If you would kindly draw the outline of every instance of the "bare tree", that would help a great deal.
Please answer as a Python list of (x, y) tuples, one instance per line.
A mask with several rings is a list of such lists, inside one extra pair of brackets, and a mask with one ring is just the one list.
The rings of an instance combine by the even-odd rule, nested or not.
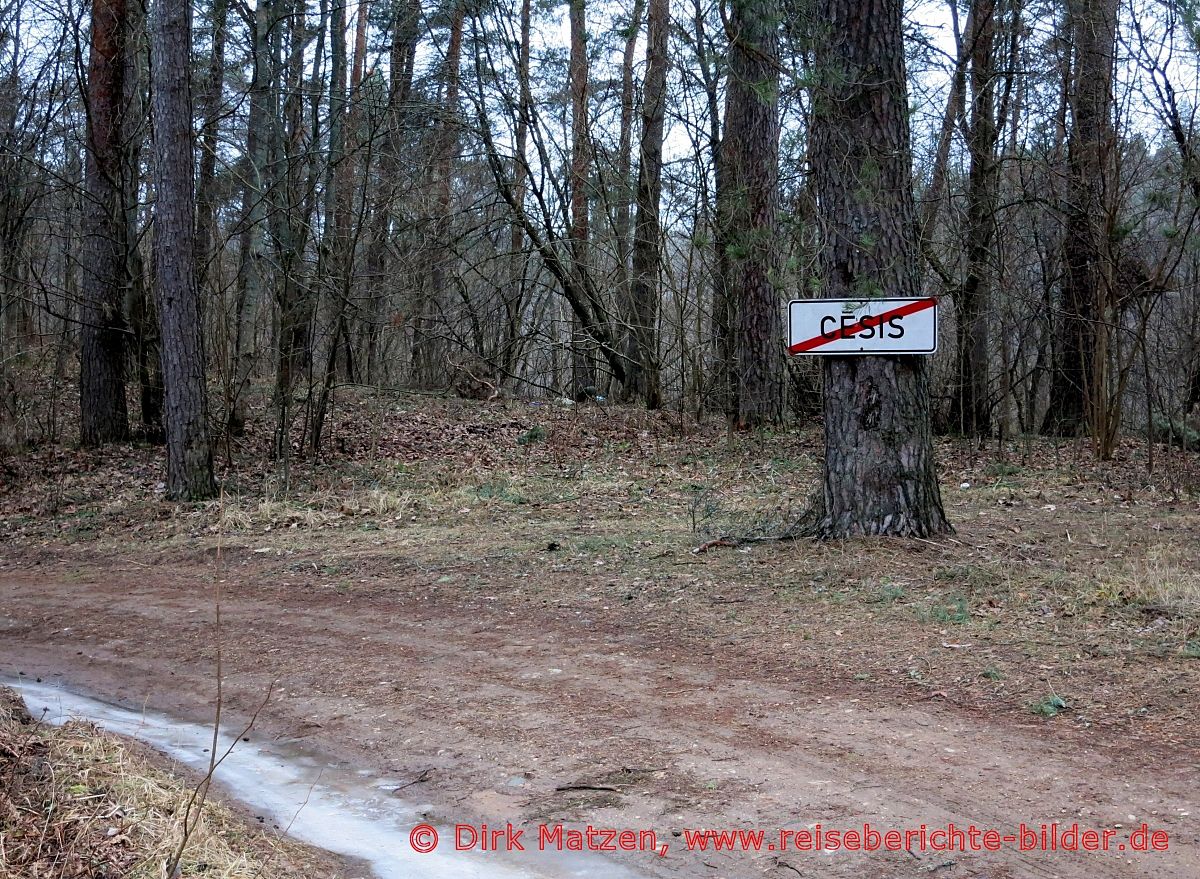
[[(1091, 436), (1101, 457), (1113, 450), (1120, 428), (1184, 419), (1196, 366), (1191, 301), (1200, 266), (1191, 256), (1198, 222), (1193, 25), (1182, 6), (1138, 2), (1118, 29), (1114, 0), (1029, 4), (1022, 0), (947, 0), (957, 51), (912, 50), (912, 116), (923, 278), (884, 254), (893, 230), (872, 206), (902, 186), (862, 116), (882, 111), (873, 73), (847, 74), (839, 109), (867, 94), (845, 126), (861, 144), (828, 139), (812, 109), (813, 51), (829, 22), (778, 0), (623, 0), (613, 9), (575, 0), (559, 12), (532, 0), (424, 5), (417, 0), (217, 0), (197, 11), (196, 82), (197, 266), (212, 379), (219, 381), (227, 458), (268, 395), (274, 417), (273, 453), (286, 480), (288, 455), (327, 447), (342, 384), (417, 385), (470, 395), (607, 394), (705, 415), (714, 406), (745, 428), (783, 418), (788, 376), (801, 412), (819, 363), (781, 364), (782, 291), (814, 291), (820, 262), (849, 261), (851, 278), (832, 276), (827, 291), (943, 293), (952, 303), (943, 350), (921, 367), (897, 360), (896, 371), (925, 370), (933, 423), (983, 438), (1010, 429)], [(0, 330), (12, 353), (0, 360), (0, 411), (6, 437), (59, 436), (57, 407), (40, 419), (34, 389), (48, 377), (56, 388), (79, 353), (83, 442), (93, 445), (129, 434), (125, 383), (135, 384), (146, 438), (162, 423), (161, 341), (150, 267), (148, 77), (141, 1), (96, 0), (54, 16), (43, 2), (0, 2)], [(826, 177), (856, 181), (850, 233), (840, 232), (817, 193), (822, 138), (847, 154)], [(95, 17), (88, 77), (70, 75), (89, 61), (71, 55)], [(1128, 37), (1129, 63), (1116, 63), (1115, 41)], [(931, 25), (917, 9), (907, 25), (917, 35)], [(946, 86), (926, 114), (932, 84)]]
[(670, 24), (669, 0), (650, 0), (647, 19), (648, 33), (646, 73), (643, 88), (642, 122), (637, 193), (637, 215), (633, 252), (633, 269), (631, 291), (631, 328), (627, 384), (652, 409), (658, 409), (662, 404), (658, 364), (657, 326), (660, 295), (659, 276), (661, 261), (661, 227), (659, 209), (662, 187), (662, 170), (667, 60), (667, 37)]
[(125, 384), (125, 358), (129, 328), (124, 315), (124, 297), (129, 284), (126, 259), (128, 233), (124, 206), (126, 189), (122, 157), (125, 141), (125, 77), (128, 65), (129, 18), (126, 0), (92, 0), (92, 42), (87, 84), (88, 121), (86, 183), (83, 222), (83, 243), (80, 315), (81, 331), (80, 385), (81, 443), (87, 447), (127, 439), (129, 431)]
[(191, 54), (191, 4), (156, 0), (153, 10), (153, 104), (156, 196), (154, 214), (155, 291), (161, 326), (167, 448), (168, 497), (194, 500), (212, 497), (216, 491), (208, 432), (205, 363), (195, 259), (195, 210), (192, 108), (189, 73)]
[(992, 241), (994, 232), (998, 177), (997, 142), (998, 138), (995, 93), (998, 80), (994, 68), (995, 18), (995, 0), (972, 0), (968, 37), (971, 91), (970, 122), (967, 135), (970, 164), (967, 194), (967, 215), (965, 235), (966, 275), (954, 293), (958, 329), (955, 388), (951, 400), (950, 424), (971, 436), (988, 436), (991, 432), (991, 402), (989, 398), (989, 359), (991, 352), (989, 326)]
[(732, 0), (730, 12), (730, 48), (721, 167), (723, 193), (718, 194), (723, 235), (720, 244), (728, 259), (725, 293), (733, 307), (733, 408), (730, 413), (739, 428), (747, 428), (783, 421), (784, 375), (781, 304), (774, 285), (779, 252), (775, 238), (776, 226), (780, 123), (778, 108), (779, 74), (778, 47), (779, 10), (775, 0)]
[[(530, 81), (532, 38), (532, 0), (521, 0), (516, 70), (518, 95), (516, 109), (515, 142), (512, 173), (514, 184), (514, 199), (520, 203), (524, 202), (529, 169), (528, 160), (529, 133), (533, 112), (533, 99)], [(518, 219), (514, 218), (510, 225), (509, 262), (509, 284), (504, 299), (506, 326), (506, 335), (501, 347), (499, 367), (501, 383), (514, 377), (522, 347), (520, 340), (526, 283), (526, 265), (524, 228)]]
[[(589, 188), (591, 169), (591, 134), (589, 130), (588, 100), (589, 96), (586, 18), (586, 0), (569, 0), (570, 42), (569, 81), (571, 100), (570, 239), (575, 272), (585, 292), (591, 286), (590, 253)], [(572, 321), (572, 394), (581, 397), (595, 390), (595, 371), (586, 342), (588, 323), (575, 314)]]
[(1115, 184), (1113, 173), (1116, 143), (1113, 119), (1114, 106), (1113, 85), (1118, 0), (1068, 0), (1067, 11), (1074, 56), (1068, 99), (1070, 118), (1063, 250), (1064, 276), (1056, 324), (1056, 341), (1050, 404), (1042, 429), (1046, 432), (1071, 436), (1089, 427), (1103, 454), (1110, 454), (1115, 436), (1110, 430), (1107, 402), (1110, 309), (1114, 301), (1113, 256), (1110, 245), (1115, 218)]
[[(630, 369), (636, 371), (640, 367), (632, 361), (637, 355), (633, 327), (637, 321), (632, 293), (632, 272), (631, 259), (635, 229), (632, 208), (637, 196), (637, 184), (633, 177), (633, 133), (636, 104), (635, 73), (635, 53), (641, 32), (646, 0), (634, 0), (629, 22), (625, 28), (621, 68), (621, 95), (615, 175), (616, 202), (613, 213), (613, 232), (615, 239), (616, 261), (615, 284), (623, 325), (620, 329), (624, 332), (624, 350), (630, 359)], [(631, 376), (622, 387), (619, 397), (624, 403), (634, 399), (639, 392)]]
[(245, 431), (245, 396), (259, 356), (254, 336), (260, 307), (268, 282), (268, 271), (265, 235), (268, 210), (276, 173), (268, 121), (279, 112), (275, 87), (278, 71), (272, 50), (271, 35), (279, 21), (278, 0), (262, 0), (255, 7), (247, 22), (250, 31), (252, 75), (249, 90), (249, 107), (245, 138), (239, 254), (232, 349), (225, 395), (226, 432), (237, 437)]

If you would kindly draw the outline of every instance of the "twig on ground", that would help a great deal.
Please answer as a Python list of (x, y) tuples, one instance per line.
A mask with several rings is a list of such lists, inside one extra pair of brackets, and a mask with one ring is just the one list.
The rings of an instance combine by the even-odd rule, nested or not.
[(818, 526), (823, 516), (823, 502), (819, 496), (814, 496), (809, 505), (800, 515), (789, 521), (787, 516), (783, 517), (786, 525), (781, 522), (782, 529), (774, 533), (755, 533), (766, 531), (767, 527), (760, 516), (758, 524), (748, 528), (743, 534), (727, 534), (708, 541), (693, 549), (693, 554), (702, 554), (715, 547), (730, 547), (735, 548), (748, 544), (791, 541), (803, 538), (814, 538), (818, 536)]
[(693, 554), (700, 554), (705, 553), (710, 549), (723, 546), (728, 547), (736, 547), (740, 545), (740, 542), (731, 538), (718, 538), (704, 543), (692, 550)]
[(422, 770), (417, 777), (396, 787), (391, 789), (392, 794), (396, 792), (417, 784), (427, 781), (432, 773), (432, 768), (427, 768)]

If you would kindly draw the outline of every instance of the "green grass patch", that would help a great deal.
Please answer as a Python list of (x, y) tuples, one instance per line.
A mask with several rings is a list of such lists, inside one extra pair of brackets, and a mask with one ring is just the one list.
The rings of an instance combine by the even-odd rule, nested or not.
[(935, 581), (952, 583), (961, 588), (982, 591), (993, 588), (1001, 582), (1001, 575), (993, 569), (977, 565), (966, 564), (940, 568), (934, 571), (933, 577)]
[(963, 595), (956, 594), (946, 599), (939, 601), (917, 610), (918, 618), (923, 622), (958, 624), (966, 622), (970, 616), (969, 600)]
[(1061, 712), (1069, 708), (1069, 706), (1062, 698), (1057, 695), (1051, 695), (1031, 704), (1030, 709), (1033, 713), (1046, 718), (1052, 718), (1056, 716)]
[(629, 539), (621, 537), (593, 536), (581, 538), (574, 543), (574, 548), (580, 552), (595, 553), (602, 552), (616, 548), (627, 548), (632, 544)]
[(477, 499), (482, 500), (497, 500), (517, 505), (522, 505), (528, 503), (528, 499), (518, 491), (512, 488), (511, 484), (506, 479), (482, 483), (474, 488), (474, 492)]

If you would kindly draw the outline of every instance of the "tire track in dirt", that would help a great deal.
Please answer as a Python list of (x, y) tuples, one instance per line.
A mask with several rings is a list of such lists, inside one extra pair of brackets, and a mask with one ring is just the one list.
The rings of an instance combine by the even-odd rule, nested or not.
[[(1172, 833), (1170, 856), (1134, 857), (1004, 852), (994, 855), (857, 856), (779, 855), (791, 868), (775, 866), (772, 855), (688, 856), (677, 842), (668, 860), (639, 864), (662, 875), (691, 876), (707, 860), (720, 876), (794, 875), (796, 869), (834, 876), (912, 875), (953, 857), (956, 875), (1117, 878), (1153, 874), (1169, 879), (1200, 876), (1195, 819), (1198, 792), (1188, 767), (1124, 773), (1103, 753), (1054, 741), (1041, 734), (945, 707), (849, 700), (818, 674), (788, 680), (749, 678), (737, 672), (754, 663), (733, 646), (705, 655), (661, 632), (652, 636), (604, 618), (586, 626), (552, 609), (458, 606), (450, 597), (418, 601), (401, 591), (384, 596), (346, 595), (310, 583), (287, 588), (268, 586), (231, 570), (223, 603), (223, 639), (231, 709), (245, 713), (257, 706), (270, 679), (279, 678), (281, 694), (264, 711), (264, 733), (301, 736), (341, 757), (409, 777), (431, 766), (437, 776), (426, 792), (450, 820), (476, 810), (485, 818), (576, 816), (613, 827), (796, 828), (820, 820), (828, 827), (937, 825), (951, 821), (1001, 829), (1058, 817), (1097, 827), (1128, 824), (1130, 814)], [(150, 575), (125, 569), (0, 574), (0, 595), (7, 623), (0, 631), (8, 661), (31, 673), (57, 673), (97, 694), (137, 704), (149, 695), (155, 707), (203, 721), (212, 684), (210, 588), (185, 569), (165, 565)], [(624, 769), (639, 770), (614, 796), (570, 799), (553, 788)], [(533, 775), (513, 788), (504, 779)]]

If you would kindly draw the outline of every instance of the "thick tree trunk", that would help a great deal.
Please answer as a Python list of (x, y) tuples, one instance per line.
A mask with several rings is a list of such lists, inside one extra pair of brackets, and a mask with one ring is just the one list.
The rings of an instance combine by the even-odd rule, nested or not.
[[(0, 446), (4, 446), (6, 439), (19, 439), (19, 432), (5, 437), (11, 409), (18, 402), (15, 387), (9, 377), (10, 371), (26, 360), (28, 349), (32, 347), (34, 330), (29, 301), (21, 293), (23, 266), (21, 248), (29, 233), (29, 224), (24, 207), (26, 189), (21, 170), (25, 153), (18, 141), (18, 111), (21, 82), (18, 63), (14, 54), (13, 62), (6, 70), (0, 71), (0, 351), (6, 352), (0, 356)], [(5, 38), (0, 36), (0, 48), (4, 48)]]
[(637, 361), (637, 343), (633, 328), (637, 322), (632, 294), (632, 272), (631, 259), (635, 232), (631, 207), (637, 197), (637, 186), (632, 177), (633, 126), (635, 109), (634, 55), (645, 10), (645, 0), (635, 0), (625, 38), (622, 62), (620, 115), (616, 167), (614, 226), (616, 253), (615, 286), (622, 324), (619, 329), (623, 351), (629, 360), (630, 373), (620, 392), (621, 402), (628, 402), (638, 395), (638, 390), (634, 375), (640, 367)]
[(1108, 398), (1108, 364), (1109, 308), (1113, 301), (1111, 235), (1115, 189), (1111, 165), (1115, 155), (1113, 78), (1118, 5), (1116, 0), (1068, 0), (1068, 16), (1075, 56), (1068, 98), (1073, 122), (1068, 137), (1068, 172), (1063, 249), (1064, 268), (1050, 397), (1042, 432), (1065, 436), (1076, 435), (1089, 427), (1102, 456), (1110, 452), (1115, 433)]
[(712, 366), (710, 379), (711, 405), (728, 415), (732, 412), (733, 317), (736, 313), (727, 288), (729, 276), (728, 241), (723, 220), (726, 212), (724, 203), (729, 197), (724, 175), (720, 102), (721, 65), (710, 54), (711, 44), (706, 25), (706, 10), (702, 0), (693, 0), (692, 21), (695, 34), (696, 57), (705, 96), (708, 124), (708, 148), (712, 165), (715, 211), (710, 226), (713, 239), (713, 269), (711, 273), (711, 299), (708, 311), (708, 325)]
[[(525, 277), (527, 258), (525, 252), (524, 230), (519, 218), (514, 217), (510, 230), (508, 278), (507, 290), (504, 295), (506, 326), (498, 357), (499, 381), (502, 385), (514, 380), (523, 347), (521, 336), (526, 284)], [(520, 204), (524, 204), (528, 180), (527, 154), (530, 124), (534, 106), (530, 81), (532, 25), (532, 0), (522, 0), (521, 5), (517, 71), (519, 91), (512, 176), (513, 182), (513, 197)]]
[(661, 258), (661, 225), (659, 215), (666, 92), (667, 38), (670, 25), (669, 0), (650, 0), (648, 14), (647, 66), (643, 88), (642, 131), (640, 146), (637, 194), (637, 215), (633, 253), (633, 269), (631, 291), (631, 330), (627, 384), (645, 403), (648, 409), (659, 409), (662, 404), (658, 363), (657, 331)]
[(87, 447), (125, 440), (129, 433), (125, 380), (125, 358), (128, 328), (122, 309), (128, 282), (126, 261), (127, 233), (123, 202), (124, 77), (126, 72), (129, 30), (126, 0), (92, 0), (92, 40), (87, 87), (88, 107), (86, 194), (84, 203), (80, 317), (81, 327), (81, 443)]
[(371, 287), (365, 361), (365, 375), (368, 384), (374, 384), (386, 378), (386, 369), (382, 369), (380, 345), (385, 318), (386, 291), (395, 280), (388, 276), (392, 260), (390, 246), (393, 213), (407, 125), (410, 114), (408, 107), (412, 86), (421, 12), (420, 0), (393, 0), (390, 55), (390, 78), (387, 107), (380, 137), (378, 176), (380, 183), (371, 212), (371, 230), (367, 253), (367, 273)]
[(370, 236), (366, 248), (366, 273), (371, 292), (367, 310), (365, 372), (367, 384), (376, 384), (386, 378), (380, 347), (386, 320), (384, 311), (388, 290), (395, 281), (388, 275), (391, 263), (391, 229), (401, 168), (401, 158), (409, 116), (408, 101), (413, 89), (413, 73), (421, 14), (420, 0), (392, 0), (390, 67), (391, 78), (388, 87), (388, 104), (379, 133), (378, 187), (372, 200)]
[(343, 168), (346, 154), (347, 50), (345, 35), (347, 24), (347, 0), (332, 0), (330, 32), (331, 45), (329, 87), (328, 157), (325, 172), (323, 234), (321, 244), (321, 264), (318, 276), (327, 277), (339, 268), (340, 246), (344, 237), (343, 226), (348, 219), (348, 210), (343, 210), (343, 188), (347, 181)]
[[(316, 320), (313, 327), (314, 371), (313, 381), (319, 385), (309, 421), (309, 455), (315, 459), (319, 452), (329, 400), (335, 382), (338, 344), (344, 326), (345, 294), (350, 270), (349, 231), (353, 180), (348, 131), (352, 128), (347, 98), (346, 0), (332, 0), (331, 45), (329, 97), (329, 148), (326, 168), (323, 217), (324, 227), (317, 277), (324, 285), (327, 294), (329, 317), (324, 340), (316, 332)], [(316, 363), (322, 366), (319, 374)]]
[(780, 299), (773, 285), (779, 244), (775, 241), (780, 127), (778, 107), (779, 75), (778, 50), (779, 9), (775, 0), (732, 0), (730, 20), (731, 37), (722, 160), (722, 183), (728, 190), (717, 198), (722, 211), (724, 250), (728, 259), (725, 295), (735, 303), (736, 315), (733, 325), (733, 409), (731, 413), (739, 429), (782, 422), (784, 411), (784, 340)]
[[(632, 225), (631, 206), (636, 198), (636, 186), (632, 178), (633, 127), (635, 110), (634, 54), (641, 29), (646, 0), (635, 0), (626, 32), (621, 71), (621, 95), (619, 129), (616, 166), (617, 203), (614, 210), (618, 273), (618, 284), (628, 285), (634, 229)], [(643, 82), (643, 92), (647, 86)]]
[[(811, 129), (814, 188), (827, 239), (820, 253), (825, 296), (837, 298), (911, 297), (919, 295), (919, 235), (912, 192), (901, 0), (819, 0), (819, 16), (825, 26), (815, 53), (818, 85), (814, 88)], [(828, 539), (862, 535), (928, 536), (951, 530), (942, 508), (931, 442), (926, 360), (918, 356), (825, 357), (824, 364), (825, 465), (824, 478), (824, 515), (817, 532)]]
[[(570, 240), (575, 274), (584, 290), (590, 289), (590, 261), (589, 180), (591, 169), (591, 156), (588, 105), (588, 63), (586, 41), (586, 14), (585, 0), (569, 0), (570, 41), (569, 79), (572, 113), (572, 130), (570, 192)], [(572, 321), (572, 396), (582, 399), (595, 394), (596, 376), (588, 344), (588, 325), (576, 315)]]
[(227, 391), (226, 408), (227, 432), (235, 437), (244, 434), (246, 416), (245, 397), (258, 357), (255, 333), (259, 309), (268, 277), (265, 238), (268, 212), (267, 207), (276, 173), (271, 164), (271, 143), (268, 131), (269, 121), (277, 112), (274, 89), (278, 70), (271, 49), (270, 36), (279, 19), (275, 0), (262, 0), (255, 6), (251, 38), (253, 73), (250, 89), (246, 137), (247, 170), (242, 193), (241, 231), (233, 350), (229, 370), (231, 377)]
[[(296, 388), (305, 376), (312, 376), (312, 327), (317, 301), (305, 267), (305, 252), (314, 214), (320, 164), (317, 155), (321, 134), (319, 117), (324, 76), (321, 67), (315, 67), (312, 78), (305, 84), (306, 55), (310, 32), (305, 20), (308, 0), (292, 0), (292, 4), (274, 13), (276, 24), (267, 37), (271, 70), (283, 72), (284, 85), (276, 91), (279, 74), (272, 74), (270, 103), (278, 108), (280, 91), (284, 96), (282, 113), (277, 111), (266, 119), (267, 154), (273, 171), (267, 187), (270, 226), (277, 276), (274, 284), (278, 322), (274, 401), (277, 414), (273, 452), (281, 464), (285, 482), (289, 481)], [(323, 57), (325, 36), (331, 28), (328, 0), (322, 0), (316, 57)], [(311, 101), (311, 122), (307, 131), (304, 123), (305, 97)]]
[(967, 198), (966, 275), (955, 296), (958, 331), (956, 358), (956, 382), (951, 402), (950, 425), (969, 436), (988, 436), (991, 431), (991, 406), (989, 396), (990, 313), (991, 261), (998, 178), (996, 151), (998, 135), (994, 96), (993, 54), (995, 27), (994, 0), (973, 0), (968, 38), (970, 47), (972, 100), (968, 136), (970, 164)]
[(122, 152), (122, 200), (125, 230), (125, 261), (128, 285), (125, 310), (130, 331), (128, 348), (132, 356), (126, 366), (133, 366), (137, 378), (141, 436), (149, 442), (160, 443), (166, 439), (163, 430), (164, 387), (161, 371), (161, 339), (151, 283), (139, 245), (139, 190), (142, 174), (142, 145), (148, 141), (147, 131), (150, 114), (150, 53), (148, 24), (145, 5), (130, 4), (127, 22), (129, 41), (127, 45), (124, 81)]
[(453, 245), (450, 235), (452, 200), (452, 176), (459, 146), (459, 102), (461, 53), (466, 10), (464, 0), (455, 0), (450, 12), (450, 28), (445, 60), (443, 108), (437, 134), (432, 179), (434, 198), (434, 242), (429, 254), (429, 288), (419, 305), (414, 323), (413, 354), (413, 371), (419, 385), (429, 387), (444, 377), (445, 346), (434, 331), (449, 295)]
[[(22, 249), (29, 236), (31, 223), (27, 213), (27, 190), (22, 169), (26, 150), (20, 142), (18, 127), (21, 80), (17, 55), (13, 52), (11, 65), (0, 71), (0, 353), (0, 413), (0, 448), (17, 444), (24, 439), (23, 432), (11, 422), (19, 401), (15, 382), (10, 377), (25, 363), (35, 343), (35, 329), (29, 299), (22, 294), (26, 262), (22, 259)], [(6, 48), (6, 36), (0, 36), (0, 51)]]
[(211, 497), (216, 491), (208, 433), (205, 364), (198, 290), (195, 269), (195, 216), (192, 114), (189, 73), (191, 52), (191, 6), (170, 0), (155, 0), (153, 15), (153, 102), (156, 196), (154, 218), (155, 289), (161, 327), (168, 463), (167, 493), (170, 498), (195, 500)]

